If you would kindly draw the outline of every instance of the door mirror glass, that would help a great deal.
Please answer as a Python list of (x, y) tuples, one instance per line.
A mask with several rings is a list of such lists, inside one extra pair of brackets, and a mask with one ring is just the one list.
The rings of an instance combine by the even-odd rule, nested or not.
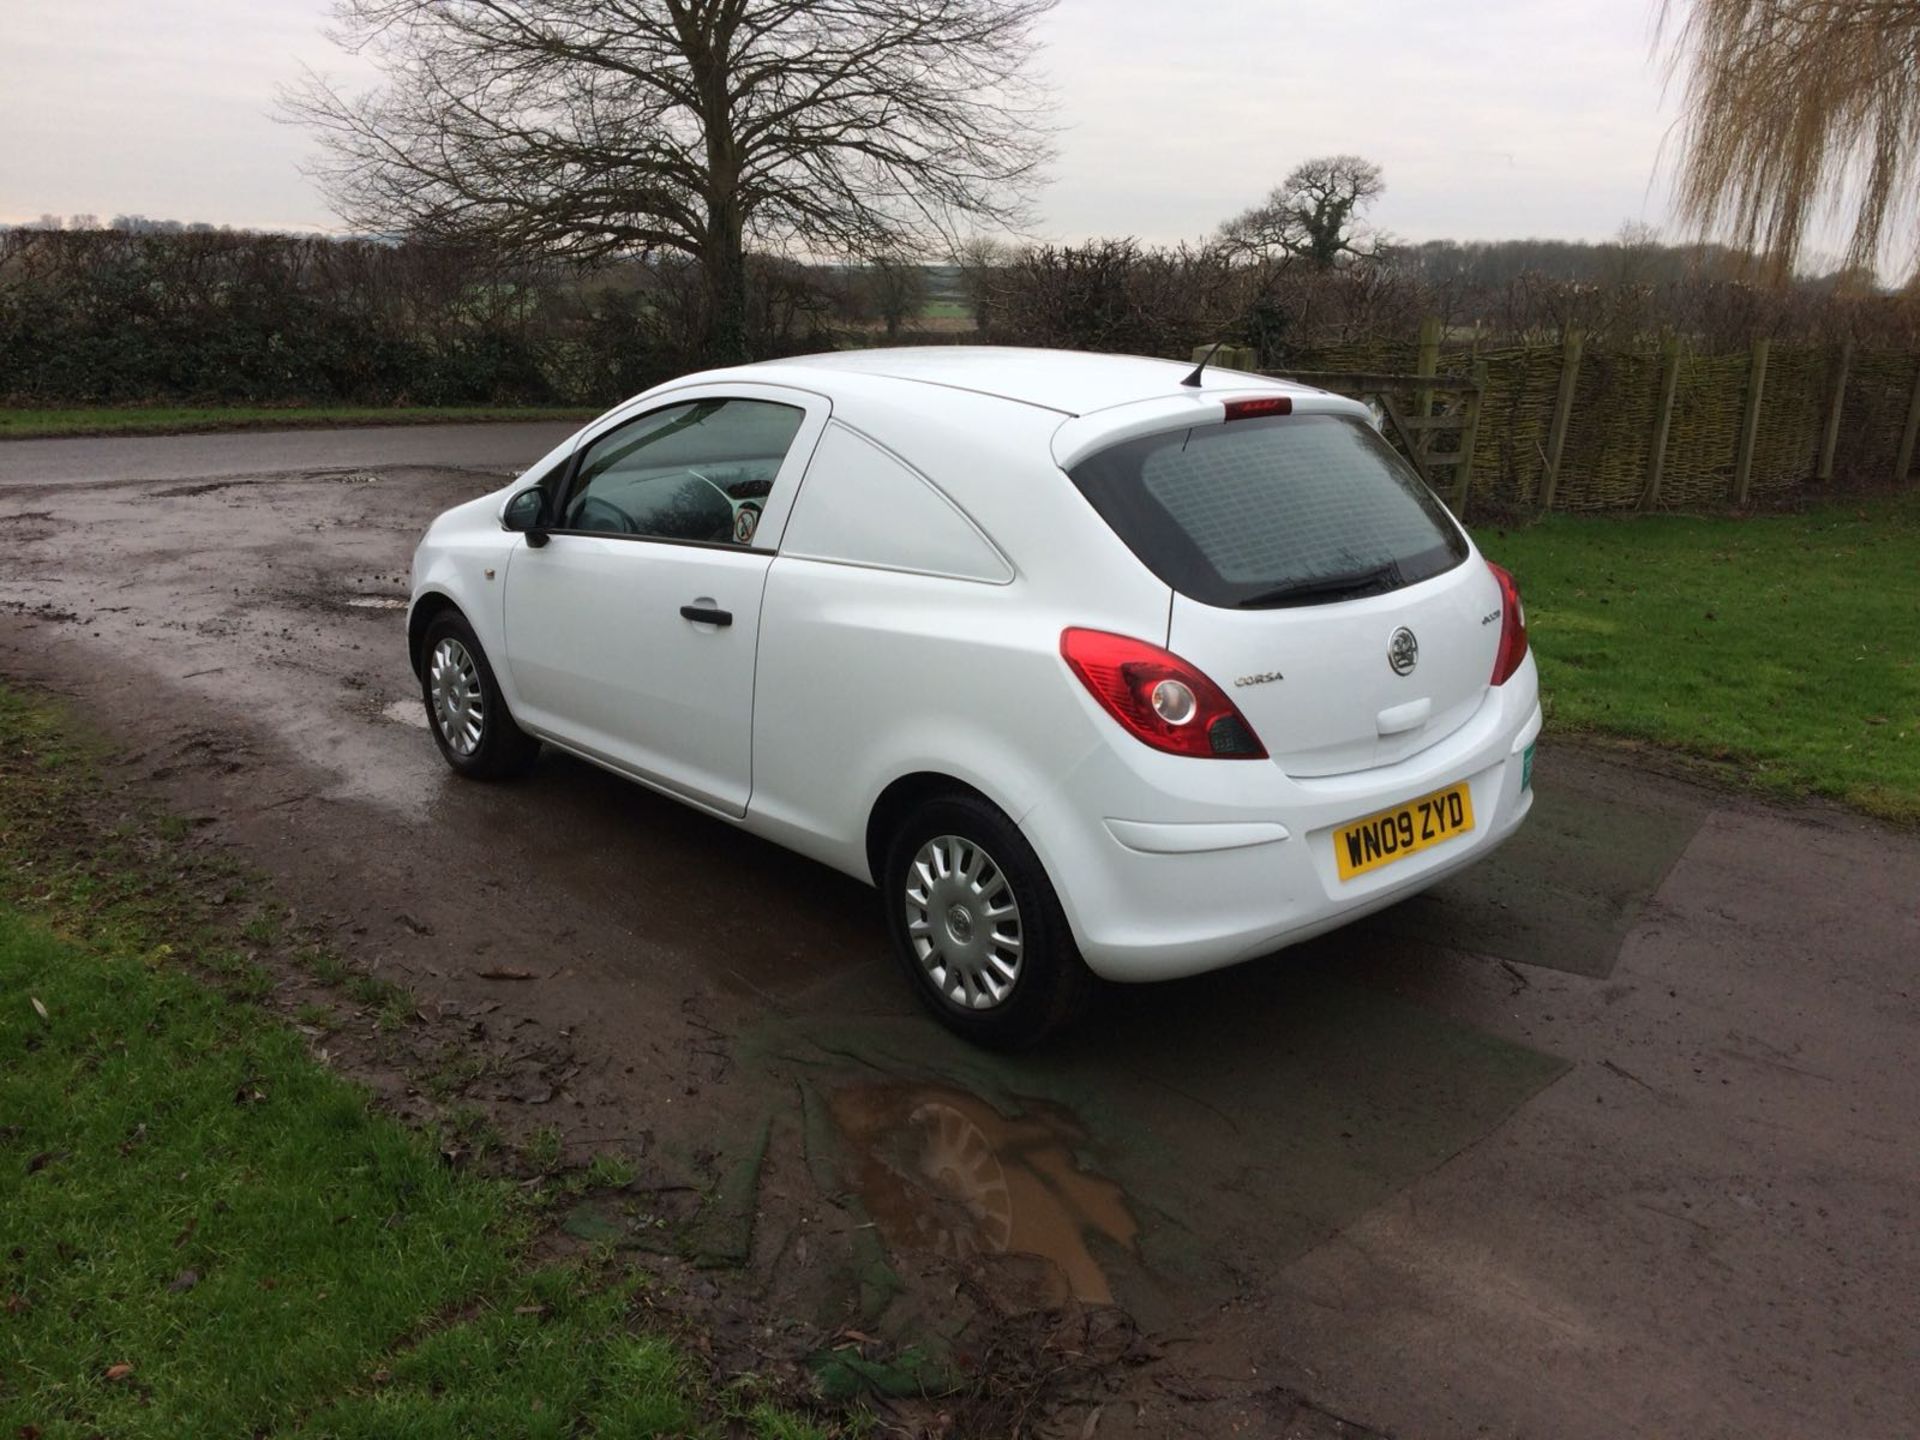
[(544, 528), (546, 498), (543, 490), (536, 486), (519, 492), (509, 499), (501, 513), (502, 526), (508, 531), (532, 534)]

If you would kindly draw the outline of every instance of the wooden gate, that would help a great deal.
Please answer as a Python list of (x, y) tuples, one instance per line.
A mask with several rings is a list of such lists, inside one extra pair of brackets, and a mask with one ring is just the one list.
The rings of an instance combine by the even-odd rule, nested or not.
[[(1196, 363), (1209, 356), (1220, 368), (1235, 368), (1324, 389), (1364, 401), (1374, 408), (1384, 431), (1427, 484), (1446, 501), (1456, 516), (1464, 519), (1471, 494), (1473, 458), (1488, 381), (1485, 364), (1476, 363), (1468, 377), (1434, 375), (1429, 367), (1437, 361), (1437, 329), (1429, 346), (1423, 336), (1422, 374), (1408, 375), (1366, 372), (1256, 371), (1252, 350), (1201, 345), (1193, 352)], [(1439, 483), (1440, 472), (1449, 472), (1446, 486)]]
[[(1465, 518), (1471, 493), (1473, 457), (1487, 384), (1484, 366), (1477, 366), (1469, 377), (1351, 372), (1264, 372), (1273, 376), (1363, 400), (1373, 406), (1383, 422), (1384, 431), (1430, 487), (1444, 499), (1457, 517)], [(1448, 484), (1440, 484), (1440, 472), (1448, 472)]]

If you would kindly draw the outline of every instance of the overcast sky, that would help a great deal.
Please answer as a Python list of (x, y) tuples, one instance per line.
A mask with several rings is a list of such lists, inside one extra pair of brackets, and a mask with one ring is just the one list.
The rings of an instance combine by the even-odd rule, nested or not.
[[(1375, 220), (1401, 238), (1608, 237), (1628, 218), (1668, 226), (1660, 147), (1674, 113), (1650, 50), (1651, 0), (1231, 0), (1064, 0), (1047, 24), (1038, 63), (1054, 84), (1063, 132), (1053, 181), (1040, 197), (1040, 234), (1059, 239), (1131, 234), (1152, 242), (1196, 238), (1256, 199), (1301, 158), (1354, 151), (1382, 165), (1388, 188)], [(274, 91), (305, 63), (345, 79), (362, 72), (323, 38), (327, 0), (0, 0), (0, 220), (25, 221), (44, 213), (124, 213), (265, 228), (333, 228), (335, 222), (298, 166), (311, 141), (270, 118)]]

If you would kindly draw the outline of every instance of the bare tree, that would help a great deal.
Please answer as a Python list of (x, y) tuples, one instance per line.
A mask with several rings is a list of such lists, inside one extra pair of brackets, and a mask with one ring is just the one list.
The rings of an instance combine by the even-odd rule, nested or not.
[(1677, 198), (1682, 214), (1705, 233), (1726, 232), (1737, 246), (1766, 251), (1778, 280), (1788, 275), (1813, 222), (1827, 212), (1851, 213), (1852, 237), (1846, 263), (1853, 268), (1873, 265), (1890, 225), (1914, 222), (1920, 153), (1920, 2), (1904, 0), (1693, 0), (1681, 18), (1671, 0), (1663, 0), (1661, 32), (1671, 45), (1669, 66), (1685, 73), (1686, 112)]
[(1602, 280), (1613, 285), (1642, 285), (1651, 283), (1661, 262), (1662, 250), (1657, 229), (1643, 221), (1629, 219), (1622, 222), (1612, 241), (1595, 247), (1599, 260)]
[(897, 339), (904, 322), (917, 317), (926, 305), (929, 289), (925, 268), (918, 262), (908, 257), (885, 255), (875, 257), (869, 262), (861, 278), (861, 285), (873, 311), (884, 324), (886, 336), (891, 340)]
[(705, 279), (707, 347), (714, 359), (738, 358), (745, 349), (747, 250), (860, 258), (943, 249), (961, 223), (1016, 224), (1050, 149), (1044, 98), (1026, 72), (1035, 23), (1057, 0), (335, 0), (336, 43), (372, 56), (387, 82), (370, 94), (345, 95), (315, 75), (281, 98), (285, 114), (318, 129), (324, 153), (315, 171), (336, 211), (354, 228), (486, 241), (507, 249), (585, 257), (677, 251), (698, 263)]
[(1011, 262), (1014, 253), (1006, 243), (994, 237), (975, 235), (962, 240), (952, 251), (952, 262), (960, 271), (960, 285), (977, 330), (984, 331), (988, 328), (994, 286), (997, 278)]
[(1385, 192), (1380, 168), (1356, 155), (1339, 155), (1309, 160), (1296, 167), (1265, 201), (1222, 225), (1219, 239), (1232, 250), (1262, 254), (1278, 252), (1304, 259), (1316, 270), (1330, 270), (1345, 257), (1368, 257), (1378, 249), (1378, 238), (1362, 223), (1362, 213)]

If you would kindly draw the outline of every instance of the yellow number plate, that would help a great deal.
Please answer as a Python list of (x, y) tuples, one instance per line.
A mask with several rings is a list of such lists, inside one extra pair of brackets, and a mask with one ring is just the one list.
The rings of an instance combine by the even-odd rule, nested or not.
[(1334, 844), (1340, 880), (1347, 881), (1473, 829), (1474, 821), (1469, 788), (1464, 782), (1413, 801), (1405, 805), (1355, 821), (1335, 831)]

